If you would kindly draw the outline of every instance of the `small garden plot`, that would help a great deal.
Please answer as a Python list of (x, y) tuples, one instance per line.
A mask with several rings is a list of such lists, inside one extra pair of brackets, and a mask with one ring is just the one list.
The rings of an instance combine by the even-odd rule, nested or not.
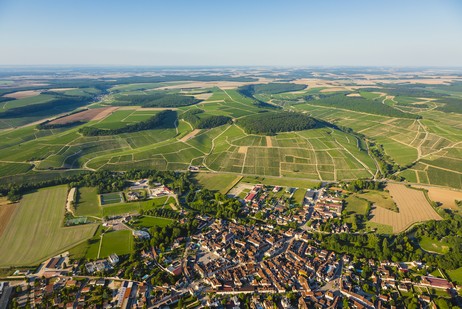
[(124, 198), (122, 192), (118, 192), (114, 193), (100, 194), (100, 201), (101, 205), (105, 205), (112, 204), (120, 203), (124, 202)]

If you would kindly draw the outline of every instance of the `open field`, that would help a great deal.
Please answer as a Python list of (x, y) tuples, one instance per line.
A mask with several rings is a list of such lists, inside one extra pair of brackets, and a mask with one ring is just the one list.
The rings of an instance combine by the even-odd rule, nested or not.
[(18, 205), (16, 204), (11, 204), (7, 201), (5, 197), (0, 197), (0, 238), (5, 230), (11, 218), (16, 210)]
[(110, 114), (116, 110), (117, 110), (117, 107), (104, 107), (100, 108), (90, 109), (77, 113), (64, 117), (56, 119), (48, 123), (51, 124), (64, 124), (79, 121), (84, 121), (99, 120), (103, 119)]
[(455, 210), (459, 210), (459, 208), (456, 204), (455, 200), (462, 201), (462, 192), (446, 188), (427, 186), (423, 186), (421, 185), (416, 187), (424, 189), (428, 191), (428, 195), (431, 200), (438, 203), (441, 203), (441, 207), (450, 209)]
[(380, 207), (397, 212), (398, 211), (397, 207), (395, 203), (388, 192), (384, 191), (369, 190), (363, 193), (357, 194), (356, 195), (361, 198), (365, 199), (371, 202), (376, 206)]
[(451, 280), (451, 281), (455, 282), (459, 285), (461, 285), (462, 283), (462, 267), (459, 268), (454, 270), (448, 270), (447, 273), (449, 276)]
[(422, 249), (428, 252), (436, 253), (441, 254), (446, 254), (449, 250), (449, 245), (443, 241), (441, 240), (435, 240), (428, 237), (421, 237), (420, 241), (419, 239), (419, 244)]
[(137, 201), (125, 203), (119, 203), (102, 206), (103, 210), (103, 216), (108, 216), (130, 214), (138, 214), (142, 210), (147, 210), (160, 207), (166, 206), (170, 203), (174, 202), (174, 198), (169, 196), (159, 197), (160, 198), (151, 199), (143, 201)]
[(426, 199), (424, 193), (421, 191), (408, 188), (401, 184), (395, 184), (391, 183), (386, 186), (389, 191), (391, 196), (397, 205), (399, 210), (399, 213), (380, 207), (373, 207), (371, 211), (371, 222), (392, 226), (395, 234), (405, 230), (415, 223), (431, 220), (441, 220), (441, 218), (431, 206)]
[(20, 91), (7, 94), (4, 95), (4, 97), (10, 98), (19, 99), (36, 96), (40, 94), (42, 92), (38, 90), (27, 90), (25, 91)]
[(25, 195), (21, 201), (18, 209), (14, 214), (0, 239), (0, 266), (23, 265), (34, 265), (46, 258), (64, 251), (92, 237), (96, 229), (96, 225), (89, 224), (81, 226), (69, 227), (63, 227), (63, 220), (65, 212), (65, 205), (67, 197), (67, 186), (60, 186), (37, 190), (37, 192)]
[(239, 182), (242, 177), (231, 174), (226, 174), (204, 173), (198, 173), (194, 175), (195, 178), (201, 185), (210, 190), (222, 192), (220, 193), (225, 194), (235, 186), (237, 182)]
[(92, 216), (101, 217), (102, 211), (99, 201), (96, 188), (82, 187), (84, 188), (78, 188), (76, 209), (76, 216)]

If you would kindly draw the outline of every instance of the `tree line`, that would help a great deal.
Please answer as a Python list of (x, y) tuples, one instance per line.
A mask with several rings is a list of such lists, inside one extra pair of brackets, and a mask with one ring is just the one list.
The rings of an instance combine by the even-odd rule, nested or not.
[(127, 125), (123, 127), (114, 129), (103, 129), (89, 126), (79, 129), (79, 132), (85, 136), (99, 136), (116, 135), (126, 133), (131, 133), (140, 131), (160, 128), (173, 127), (176, 119), (177, 113), (171, 110), (166, 110), (158, 113), (147, 120), (143, 121), (133, 124)]
[(74, 175), (33, 183), (28, 183), (16, 184), (12, 183), (0, 185), (0, 196), (7, 196), (10, 201), (16, 201), (20, 199), (22, 195), (32, 191), (36, 189), (58, 185), (67, 184), (71, 187), (97, 187), (97, 194), (122, 191), (128, 184), (127, 179), (138, 179), (147, 178), (151, 181), (165, 184), (175, 190), (180, 194), (190, 186), (189, 173), (178, 173), (171, 171), (145, 170), (139, 170), (135, 169), (124, 172), (98, 171), (89, 171)]
[(15, 118), (31, 116), (49, 116), (53, 113), (57, 113), (62, 112), (69, 111), (82, 106), (89, 104), (93, 100), (91, 97), (79, 96), (71, 96), (61, 95), (56, 98), (48, 102), (28, 105), (24, 106), (16, 107), (12, 108), (0, 113), (0, 118)]
[(307, 101), (310, 101), (310, 104), (324, 106), (329, 107), (340, 108), (360, 112), (385, 116), (390, 117), (404, 118), (417, 119), (421, 119), (422, 116), (404, 112), (387, 105), (360, 97), (349, 97), (344, 94), (336, 94), (334, 95), (328, 95), (322, 96), (318, 99), (313, 99), (313, 97), (306, 97)]
[(201, 129), (207, 129), (217, 127), (228, 123), (232, 123), (232, 119), (230, 117), (219, 115), (207, 115), (200, 117), (199, 115), (204, 113), (204, 110), (200, 109), (191, 109), (182, 114), (181, 117), (184, 120), (190, 123), (194, 128)]
[(315, 128), (318, 123), (315, 119), (301, 113), (289, 112), (283, 111), (285, 112), (267, 112), (248, 116), (242, 119), (239, 119), (237, 123), (249, 134), (275, 134), (279, 132), (284, 132), (305, 130)]

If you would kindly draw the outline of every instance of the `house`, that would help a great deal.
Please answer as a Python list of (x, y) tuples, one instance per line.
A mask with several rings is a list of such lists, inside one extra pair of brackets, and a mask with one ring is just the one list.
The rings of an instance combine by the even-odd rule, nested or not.
[(117, 264), (119, 262), (119, 258), (117, 254), (114, 253), (112, 254), (108, 257), (109, 262), (113, 265)]
[(132, 233), (135, 238), (142, 239), (150, 239), (150, 234), (148, 232), (141, 230), (134, 230)]

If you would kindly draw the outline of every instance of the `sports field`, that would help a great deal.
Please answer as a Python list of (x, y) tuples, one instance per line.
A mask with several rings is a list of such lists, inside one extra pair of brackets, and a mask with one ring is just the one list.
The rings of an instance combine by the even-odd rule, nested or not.
[(34, 193), (25, 195), (21, 201), (18, 209), (8, 224), (4, 233), (0, 237), (0, 267), (4, 266), (21, 265), (36, 265), (42, 260), (48, 257), (62, 252), (92, 237), (96, 229), (96, 225), (87, 225), (72, 227), (63, 227), (63, 221), (67, 196), (67, 186), (58, 186), (39, 190)]
[(114, 192), (116, 193), (110, 193), (102, 194), (99, 196), (101, 205), (107, 205), (114, 204), (124, 202), (123, 193), (119, 192)]

